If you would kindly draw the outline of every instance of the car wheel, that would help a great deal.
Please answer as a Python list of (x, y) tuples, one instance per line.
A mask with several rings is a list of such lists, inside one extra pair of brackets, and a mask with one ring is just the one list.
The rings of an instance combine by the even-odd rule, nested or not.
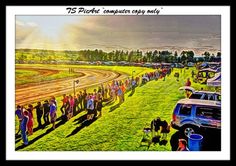
[(187, 125), (188, 126), (184, 126), (183, 131), (184, 135), (188, 137), (188, 135), (190, 135), (196, 133), (197, 133), (198, 130), (197, 129), (195, 126)]

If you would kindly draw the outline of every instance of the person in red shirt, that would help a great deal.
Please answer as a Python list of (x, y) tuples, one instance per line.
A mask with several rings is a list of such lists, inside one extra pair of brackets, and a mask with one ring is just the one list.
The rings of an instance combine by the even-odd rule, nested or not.
[(190, 78), (187, 78), (187, 83), (186, 81), (185, 86), (191, 86), (191, 83)]
[(33, 107), (30, 103), (28, 106), (27, 112), (28, 110), (28, 115), (29, 119), (27, 125), (28, 131), (28, 135), (33, 135)]
[[(187, 78), (187, 83), (186, 81), (185, 86), (191, 86), (191, 83), (190, 78)], [(191, 94), (191, 91), (187, 90), (186, 89), (186, 94), (187, 98), (189, 98)]]

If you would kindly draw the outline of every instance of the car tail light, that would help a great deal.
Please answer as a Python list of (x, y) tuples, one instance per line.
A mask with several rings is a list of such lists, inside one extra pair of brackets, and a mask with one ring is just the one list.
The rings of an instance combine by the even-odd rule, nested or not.
[(176, 116), (177, 115), (173, 114), (172, 119), (174, 121), (176, 121)]

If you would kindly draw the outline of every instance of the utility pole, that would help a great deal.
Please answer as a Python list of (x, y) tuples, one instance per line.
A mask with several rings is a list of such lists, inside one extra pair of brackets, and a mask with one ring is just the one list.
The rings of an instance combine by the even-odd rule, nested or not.
[(79, 82), (79, 80), (73, 80), (73, 87), (74, 95), (74, 97), (76, 92), (75, 91), (75, 83), (78, 84)]

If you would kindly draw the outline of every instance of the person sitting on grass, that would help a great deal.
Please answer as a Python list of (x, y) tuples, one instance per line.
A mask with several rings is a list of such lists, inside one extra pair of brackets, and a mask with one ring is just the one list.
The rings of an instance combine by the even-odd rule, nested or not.
[(160, 136), (159, 135), (158, 130), (159, 132), (161, 125), (161, 119), (162, 118), (158, 117), (157, 118), (152, 120), (151, 123), (152, 137)]

